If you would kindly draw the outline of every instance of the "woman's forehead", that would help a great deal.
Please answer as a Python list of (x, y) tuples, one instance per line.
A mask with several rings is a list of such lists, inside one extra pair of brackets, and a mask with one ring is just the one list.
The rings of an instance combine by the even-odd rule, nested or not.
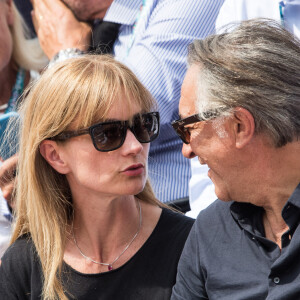
[(118, 98), (112, 105), (105, 117), (105, 118), (110, 119), (126, 120), (131, 118), (134, 115), (144, 110), (138, 102), (138, 101), (131, 98), (129, 101), (125, 97), (118, 97)]
[(69, 126), (68, 130), (76, 130), (84, 127), (88, 127), (101, 122), (121, 120), (131, 120), (135, 115), (148, 112), (137, 103), (133, 103), (129, 106), (125, 103), (121, 103), (115, 102), (107, 112), (106, 115), (100, 108), (93, 111), (93, 115), (89, 118), (84, 117), (88, 114), (84, 113), (74, 119), (74, 120)]

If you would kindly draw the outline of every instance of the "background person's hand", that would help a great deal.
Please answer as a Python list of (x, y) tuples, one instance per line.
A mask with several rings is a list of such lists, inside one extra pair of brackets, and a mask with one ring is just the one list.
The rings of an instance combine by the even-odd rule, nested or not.
[(18, 155), (16, 154), (3, 162), (0, 166), (0, 186), (3, 196), (6, 200), (11, 208), (14, 209), (15, 204), (13, 194), (15, 182), (16, 168), (17, 163), (18, 159)]
[(70, 9), (60, 0), (31, 0), (34, 9), (31, 14), (32, 14), (33, 23), (42, 48), (49, 59), (50, 59), (61, 50), (69, 48), (76, 48), (83, 51), (88, 50), (91, 38), (91, 27), (87, 23), (78, 21)]

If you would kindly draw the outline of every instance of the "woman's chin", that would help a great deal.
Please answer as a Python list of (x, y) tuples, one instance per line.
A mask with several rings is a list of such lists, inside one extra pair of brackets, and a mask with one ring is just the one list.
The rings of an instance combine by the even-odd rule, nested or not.
[(140, 183), (142, 184), (137, 184), (133, 186), (131, 186), (129, 185), (125, 187), (123, 191), (126, 192), (123, 194), (130, 195), (136, 195), (140, 193), (144, 190), (145, 184), (146, 183)]

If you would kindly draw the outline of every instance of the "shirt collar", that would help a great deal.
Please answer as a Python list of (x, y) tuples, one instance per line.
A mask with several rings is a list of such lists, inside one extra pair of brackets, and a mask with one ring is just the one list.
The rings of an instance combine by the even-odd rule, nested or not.
[(134, 25), (135, 21), (136, 21), (137, 15), (141, 8), (143, 4), (143, 0), (114, 0), (110, 6), (104, 18), (104, 21), (107, 21), (116, 23), (124, 25)]
[[(230, 207), (231, 213), (233, 217), (239, 224), (246, 223), (251, 223), (251, 227), (257, 227), (259, 223), (261, 223), (262, 214), (263, 212), (263, 208), (247, 203), (233, 202)], [(294, 225), (298, 219), (298, 215), (300, 214), (300, 182), (286, 203), (282, 211), (282, 214), (285, 219), (290, 227)], [(291, 207), (295, 207), (290, 214), (289, 212)]]
[(284, 208), (291, 204), (298, 208), (299, 210), (300, 208), (300, 182), (290, 197), (285, 205), (285, 207)]
[[(250, 216), (253, 212), (253, 210), (257, 210), (257, 207), (251, 204), (247, 203), (233, 202), (231, 206), (231, 210), (238, 219), (245, 216), (245, 215)], [(287, 206), (291, 205), (291, 204), (299, 209), (300, 209), (300, 182), (292, 194), (289, 198), (283, 209), (284, 211)]]

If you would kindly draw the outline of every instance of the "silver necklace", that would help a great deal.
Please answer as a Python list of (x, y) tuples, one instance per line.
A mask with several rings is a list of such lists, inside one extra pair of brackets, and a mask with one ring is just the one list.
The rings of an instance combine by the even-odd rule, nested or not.
[(140, 231), (142, 223), (142, 215), (141, 206), (139, 200), (138, 200), (139, 220), (139, 226), (137, 231), (121, 253), (110, 263), (105, 263), (96, 261), (89, 257), (85, 255), (79, 247), (76, 240), (74, 232), (74, 222), (72, 222), (72, 234), (74, 242), (76, 247), (80, 253), (85, 259), (90, 261), (96, 264), (107, 266), (109, 271), (113, 270), (113, 265), (126, 251), (137, 237)]

